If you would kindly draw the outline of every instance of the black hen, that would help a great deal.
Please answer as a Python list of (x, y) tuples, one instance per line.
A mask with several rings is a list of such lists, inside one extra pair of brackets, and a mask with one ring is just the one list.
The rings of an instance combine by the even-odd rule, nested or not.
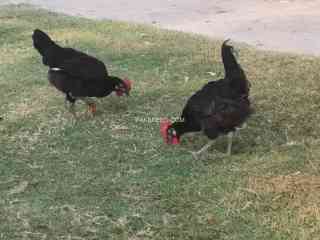
[[(230, 133), (228, 148), (228, 154), (231, 154), (232, 134), (237, 127), (241, 126), (251, 113), (249, 97), (249, 90), (250, 84), (243, 70), (236, 60), (233, 53), (233, 47), (227, 44), (226, 40), (222, 46), (222, 56), (225, 72), (225, 78), (219, 80), (210, 82), (190, 97), (181, 114), (182, 121), (172, 123), (166, 119), (162, 120), (161, 125), (161, 132), (165, 142), (168, 144), (179, 144), (181, 137), (184, 133), (202, 131), (210, 139), (216, 139), (219, 135)], [(194, 155), (196, 156), (211, 146), (210, 142)]]
[(34, 46), (41, 55), (43, 64), (49, 66), (48, 77), (51, 84), (66, 95), (66, 101), (71, 103), (70, 110), (74, 115), (74, 104), (77, 99), (83, 100), (89, 107), (89, 109), (93, 114), (96, 110), (94, 102), (87, 97), (104, 97), (115, 91), (118, 96), (122, 96), (124, 94), (128, 95), (131, 88), (131, 81), (127, 79), (123, 80), (117, 77), (109, 76), (106, 68), (103, 62), (93, 57), (74, 49), (61, 47), (54, 42), (47, 34), (36, 28), (32, 36)]

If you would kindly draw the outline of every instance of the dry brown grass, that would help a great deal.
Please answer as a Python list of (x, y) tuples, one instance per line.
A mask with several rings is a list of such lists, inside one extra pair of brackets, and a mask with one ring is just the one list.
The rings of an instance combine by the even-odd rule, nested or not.
[(273, 209), (286, 209), (293, 212), (294, 221), (298, 224), (305, 224), (311, 220), (320, 221), (320, 176), (300, 174), (299, 172), (291, 175), (283, 175), (267, 177), (250, 177), (248, 187), (259, 196), (272, 194), (271, 207)]
[(19, 120), (19, 119), (27, 117), (33, 114), (39, 114), (44, 111), (47, 107), (50, 97), (61, 95), (57, 92), (52, 90), (54, 89), (50, 86), (45, 86), (41, 87), (37, 87), (32, 96), (28, 98), (27, 97), (23, 98), (21, 96), (20, 101), (19, 101), (10, 105), (10, 110), (8, 114), (7, 115), (7, 119), (14, 120)]

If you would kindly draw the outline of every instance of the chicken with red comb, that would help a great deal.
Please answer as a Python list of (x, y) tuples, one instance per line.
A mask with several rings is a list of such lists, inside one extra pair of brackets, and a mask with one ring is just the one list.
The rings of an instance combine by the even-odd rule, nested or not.
[[(227, 152), (228, 156), (231, 154), (232, 140), (233, 132), (243, 125), (252, 112), (250, 105), (249, 94), (250, 84), (243, 70), (237, 61), (234, 55), (234, 51), (233, 47), (227, 44), (228, 40), (222, 44), (221, 53), (225, 71), (225, 78), (209, 82), (189, 98), (182, 112), (181, 120), (172, 123), (166, 119), (160, 122), (160, 127), (161, 133), (165, 143), (175, 145), (179, 143), (182, 135), (189, 132), (202, 132), (211, 140), (215, 140), (218, 136), (227, 134), (229, 137)], [(214, 143), (211, 141), (198, 151), (191, 154), (196, 158), (205, 151)]]
[(128, 95), (132, 87), (132, 82), (127, 79), (122, 79), (118, 77), (109, 75), (106, 67), (104, 63), (96, 58), (85, 53), (72, 48), (64, 47), (59, 46), (56, 42), (51, 39), (48, 34), (38, 29), (35, 29), (32, 36), (33, 44), (34, 48), (38, 51), (42, 58), (43, 64), (49, 67), (48, 74), (48, 80), (54, 87), (65, 94), (66, 103), (69, 103), (69, 110), (75, 117), (74, 105), (77, 100), (81, 100), (85, 102), (88, 107), (88, 111), (93, 114), (96, 112), (96, 105), (91, 99), (92, 97), (101, 98), (107, 96), (113, 92), (118, 96)]

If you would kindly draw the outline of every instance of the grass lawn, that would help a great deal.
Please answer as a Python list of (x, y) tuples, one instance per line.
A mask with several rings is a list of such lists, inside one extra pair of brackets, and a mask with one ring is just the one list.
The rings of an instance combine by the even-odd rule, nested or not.
[[(220, 137), (203, 161), (194, 160), (188, 150), (197, 150), (208, 141), (204, 136), (184, 137), (181, 146), (171, 147), (163, 145), (159, 132), (159, 124), (148, 120), (159, 117), (178, 117), (187, 98), (213, 77), (206, 72), (215, 72), (216, 78), (224, 76), (220, 55), (221, 40), (214, 41), (201, 36), (169, 31), (138, 25), (108, 21), (96, 21), (61, 15), (21, 5), (14, 7), (0, 7), (0, 115), (3, 119), (0, 124), (0, 239), (8, 240), (23, 239), (57, 239), (61, 240), (122, 239), (138, 240), (143, 239), (161, 240), (172, 239), (232, 239), (236, 240), (261, 239), (320, 239), (320, 126), (320, 58), (258, 51), (248, 46), (235, 44), (239, 51), (240, 61), (252, 84), (251, 96), (256, 112), (248, 122), (248, 127), (240, 132), (235, 139), (232, 157), (221, 157), (215, 153), (226, 151), (226, 137)], [(46, 72), (39, 55), (32, 47), (31, 35), (34, 28), (46, 30), (60, 45), (73, 47), (89, 53), (103, 60), (112, 74), (131, 78), (135, 82), (129, 99), (112, 96), (97, 100), (98, 114), (93, 118), (87, 116), (85, 105), (79, 102), (76, 109), (80, 116), (76, 122), (64, 107), (64, 96), (48, 84)]]

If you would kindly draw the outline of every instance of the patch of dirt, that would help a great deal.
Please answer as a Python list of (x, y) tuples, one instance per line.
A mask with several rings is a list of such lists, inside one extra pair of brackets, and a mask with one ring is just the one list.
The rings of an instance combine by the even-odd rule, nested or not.
[(303, 224), (310, 220), (320, 221), (320, 176), (299, 174), (293, 174), (291, 175), (283, 175), (268, 177), (250, 177), (249, 180), (248, 188), (260, 196), (271, 194), (272, 198), (271, 207), (275, 209), (279, 208), (283, 209), (294, 210), (296, 220), (298, 224)]

